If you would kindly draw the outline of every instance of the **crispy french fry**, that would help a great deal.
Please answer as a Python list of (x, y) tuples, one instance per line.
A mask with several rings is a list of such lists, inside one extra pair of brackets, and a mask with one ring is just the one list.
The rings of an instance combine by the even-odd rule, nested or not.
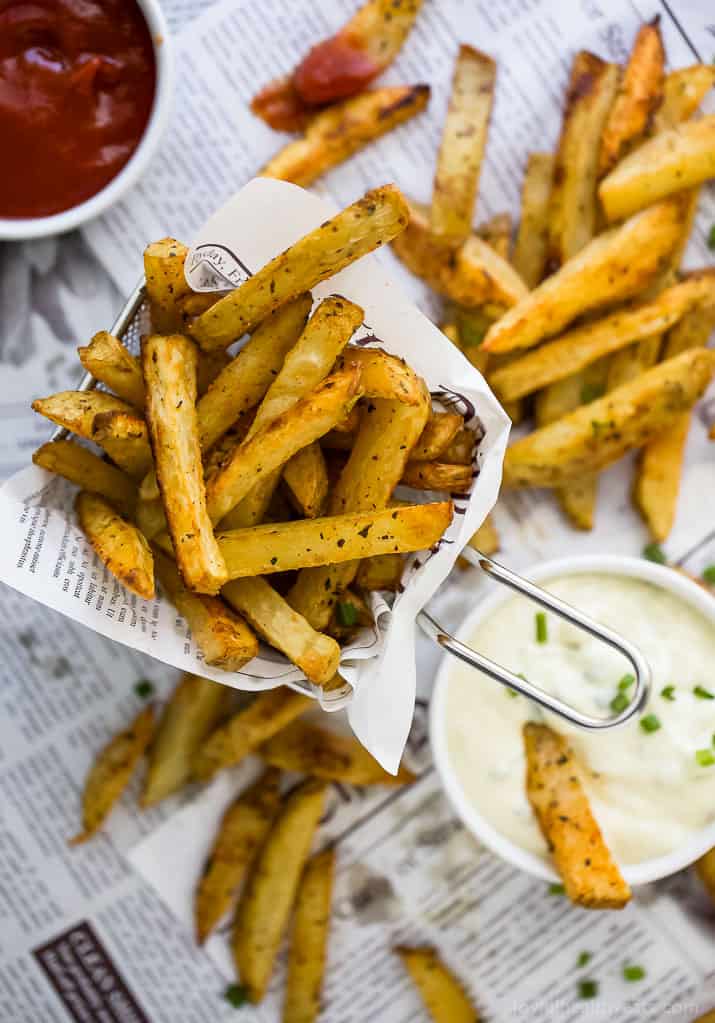
[(664, 344), (664, 358), (670, 358), (694, 347), (706, 347), (715, 327), (715, 304), (706, 300), (688, 311), (668, 332)]
[(82, 803), (82, 816), (83, 830), (69, 841), (70, 845), (80, 844), (92, 837), (100, 828), (129, 782), (152, 737), (154, 726), (154, 712), (151, 705), (141, 710), (127, 729), (114, 736), (99, 753), (85, 781)]
[[(376, 510), (386, 507), (394, 489), (401, 477), (410, 451), (424, 428), (430, 411), (430, 398), (425, 386), (421, 406), (409, 406), (396, 401), (375, 399), (363, 411), (362, 423), (350, 455), (329, 498), (328, 511), (331, 515)], [(334, 603), (341, 593), (352, 583), (358, 566), (353, 561), (341, 564), (302, 570), (288, 595), (289, 603), (316, 628), (325, 628), (330, 619)]]
[(240, 887), (267, 837), (280, 805), (280, 771), (269, 767), (256, 782), (234, 800), (225, 812), (206, 862), (195, 896), (194, 911), (196, 940), (200, 946), (229, 910)]
[(214, 381), (232, 361), (231, 356), (225, 351), (218, 350), (208, 353), (199, 351), (197, 361), (197, 392), (200, 397), (204, 395)]
[(328, 432), (350, 409), (360, 397), (360, 368), (351, 366), (325, 379), (315, 390), (289, 407), (285, 412), (270, 420), (249, 438), (236, 448), (223, 465), (207, 482), (207, 501), (209, 516), (214, 523), (220, 522), (257, 483), (268, 474), (281, 467), (299, 450)]
[(285, 999), (283, 1008), (282, 1023), (314, 1023), (321, 1011), (321, 993), (326, 963), (331, 902), (336, 852), (331, 848), (313, 856), (306, 864), (297, 892), (290, 943)]
[[(217, 533), (218, 543), (226, 564), (229, 577), (233, 579), (332, 564), (389, 553), (405, 553), (429, 548), (437, 542), (451, 521), (453, 511), (451, 502), (447, 501), (358, 513), (352, 513), (259, 526)], [(432, 470), (437, 463), (414, 463)]]
[(662, 103), (654, 114), (650, 134), (658, 134), (688, 120), (695, 112), (706, 95), (715, 85), (715, 66), (700, 64), (672, 71), (665, 78)]
[(669, 430), (657, 436), (642, 451), (635, 477), (633, 491), (633, 501), (643, 518), (653, 539), (659, 543), (667, 539), (675, 520), (684, 453), (690, 426), (691, 413), (683, 413), (671, 426)]
[(694, 121), (690, 121), (653, 137), (624, 158), (600, 184), (598, 192), (608, 221), (615, 221), (630, 216), (637, 211), (682, 190), (695, 187), (715, 176), (715, 114)]
[(416, 489), (436, 491), (445, 491), (449, 493), (467, 493), (471, 488), (474, 476), (472, 466), (458, 465), (440, 462), (410, 461), (406, 466), (400, 481), (402, 485)]
[(653, 279), (678, 242), (681, 230), (681, 206), (676, 200), (659, 203), (635, 215), (622, 225), (601, 234), (515, 306), (491, 327), (484, 342), (484, 350), (498, 352), (532, 347), (546, 338), (556, 335), (575, 318), (593, 309), (615, 303), (640, 291)]
[(364, 197), (300, 239), (201, 316), (192, 326), (192, 334), (204, 350), (227, 347), (278, 308), (381, 245), (390, 241), (407, 225), (408, 213), (406, 201), (397, 188), (387, 185), (368, 192)]
[[(361, 388), (366, 398), (380, 398), (399, 401), (411, 405), (422, 405), (422, 390), (420, 380), (404, 360), (377, 349), (349, 346), (336, 361), (336, 370), (348, 364), (359, 365), (361, 372)], [(359, 424), (359, 420), (354, 424), (356, 429)], [(336, 424), (337, 428), (344, 425)]]
[(402, 785), (414, 782), (414, 775), (402, 765), (396, 775), (388, 774), (356, 738), (340, 735), (335, 732), (301, 720), (296, 720), (275, 735), (260, 748), (259, 754), (266, 763), (284, 770), (305, 773), (322, 779), (360, 786), (373, 784)]
[(462, 984), (441, 960), (435, 949), (428, 947), (409, 947), (401, 946), (394, 949), (408, 972), (418, 991), (431, 1019), (436, 1023), (479, 1023), (480, 1017), (471, 1002)]
[(251, 1001), (260, 1002), (267, 987), (280, 944), (286, 930), (300, 880), (324, 806), (325, 784), (311, 778), (292, 791), (286, 800), (257, 859), (238, 906), (232, 939), (232, 950), (238, 973)]
[(578, 769), (573, 753), (564, 739), (546, 726), (529, 722), (524, 727), (524, 741), (527, 764), (526, 791), (541, 830), (551, 850), (556, 868), (563, 880), (567, 895), (575, 904), (591, 909), (621, 909), (631, 899), (631, 893), (601, 834), (578, 776)]
[(296, 664), (309, 680), (319, 686), (331, 678), (337, 670), (340, 658), (340, 647), (332, 638), (314, 630), (306, 619), (296, 611), (263, 578), (245, 578), (231, 581), (223, 589), (224, 598), (242, 614), (265, 640)]
[(518, 441), (507, 450), (504, 466), (504, 486), (557, 486), (575, 477), (603, 469), (631, 448), (641, 447), (674, 424), (682, 414), (690, 409), (704, 391), (715, 370), (715, 352), (699, 348), (688, 351), (649, 370), (635, 380)]
[(190, 294), (191, 290), (184, 276), (184, 265), (189, 249), (175, 239), (167, 237), (147, 246), (144, 252), (144, 265), (147, 295), (149, 300), (151, 320), (154, 332), (170, 334), (183, 328), (180, 306), (180, 301)]
[(470, 236), (482, 160), (485, 148), (496, 80), (496, 63), (488, 56), (467, 45), (460, 45), (455, 65), (450, 98), (435, 174), (431, 210), (431, 227), (435, 235), (446, 240), (455, 248)]
[(146, 412), (162, 500), (179, 570), (188, 588), (198, 592), (215, 595), (227, 578), (225, 566), (216, 542), (207, 509), (196, 413), (196, 349), (193, 343), (181, 335), (150, 335), (142, 344), (142, 362), (146, 388)]
[(182, 788), (191, 778), (193, 756), (206, 738), (216, 727), (228, 709), (233, 692), (231, 688), (203, 677), (185, 673), (175, 688), (165, 707), (149, 751), (149, 762), (141, 798), (141, 807), (150, 807)]
[(142, 479), (152, 465), (152, 455), (146, 421), (134, 411), (116, 411), (98, 412), (93, 419), (91, 439), (105, 450), (115, 463), (131, 476), (137, 479)]
[(634, 380), (658, 361), (662, 342), (662, 334), (659, 332), (631, 346), (621, 348), (613, 357), (610, 363), (607, 384), (607, 389), (612, 390)]
[(154, 547), (154, 562), (156, 575), (167, 597), (186, 621), (196, 644), (201, 651), (206, 663), (230, 671), (237, 671), (258, 654), (258, 641), (244, 621), (232, 612), (219, 598), (193, 593), (184, 585), (175, 563), (160, 550)]
[(702, 881), (711, 899), (715, 902), (715, 848), (709, 850), (695, 862), (695, 867), (696, 873)]
[(467, 465), (472, 463), (472, 459), (475, 446), (475, 437), (473, 432), (469, 429), (465, 427), (458, 432), (450, 443), (440, 454), (440, 460), (447, 463)]
[(137, 525), (146, 538), (151, 541), (166, 530), (166, 519), (162, 503), (160, 499), (150, 501), (139, 499), (136, 505), (134, 516)]
[(194, 777), (203, 781), (209, 780), (218, 770), (237, 764), (277, 732), (284, 728), (298, 716), (315, 704), (311, 698), (287, 688), (281, 687), (258, 693), (247, 707), (241, 709), (222, 726), (210, 734), (201, 744), (193, 756), (192, 767)]
[(584, 248), (596, 233), (597, 211), (596, 186), (601, 135), (618, 88), (620, 73), (618, 66), (606, 63), (592, 53), (582, 50), (577, 53), (573, 60), (561, 131), (555, 161), (548, 216), (548, 245), (546, 267), (547, 273), (553, 273)]
[(410, 461), (432, 461), (438, 458), (447, 449), (464, 425), (464, 418), (456, 413), (444, 412), (433, 412), (430, 417), (417, 443), (410, 454)]
[(637, 34), (617, 95), (609, 113), (601, 138), (598, 172), (599, 179), (607, 174), (646, 132), (653, 115), (658, 108), (663, 98), (665, 55), (659, 25), (657, 19), (652, 22), (642, 25)]
[(521, 195), (521, 217), (517, 234), (513, 257), (513, 265), (529, 289), (533, 289), (540, 283), (544, 275), (546, 265), (548, 245), (548, 215), (554, 168), (554, 158), (551, 153), (535, 152), (528, 155)]
[(489, 244), (504, 260), (511, 261), (513, 224), (511, 215), (505, 211), (494, 215), (477, 229), (477, 235)]
[(79, 524), (95, 552), (109, 571), (132, 592), (147, 600), (152, 599), (155, 593), (152, 553), (144, 536), (136, 526), (120, 516), (110, 503), (97, 494), (80, 490), (75, 503)]
[(403, 556), (394, 554), (389, 554), (365, 559), (360, 564), (355, 579), (355, 583), (358, 588), (368, 591), (380, 590), (396, 592), (400, 587), (405, 561)]
[(139, 410), (144, 410), (144, 382), (139, 360), (128, 351), (121, 341), (106, 331), (102, 331), (94, 335), (89, 345), (78, 348), (79, 359), (86, 370), (118, 396)]
[(137, 495), (135, 482), (125, 473), (82, 446), (70, 440), (59, 440), (44, 444), (34, 452), (32, 457), (33, 463), (68, 480), (83, 489), (102, 496), (114, 506), (124, 517), (133, 518)]
[(316, 114), (307, 125), (304, 136), (287, 144), (258, 172), (261, 176), (288, 181), (306, 188), (328, 170), (340, 164), (370, 143), (421, 112), (429, 101), (430, 89), (428, 85), (421, 84), (412, 86), (386, 86), (366, 91), (345, 101), (328, 107)]
[(323, 512), (327, 498), (329, 485), (324, 458), (319, 444), (315, 442), (297, 453), (283, 468), (283, 478), (294, 498), (300, 512), (307, 518), (315, 518)]
[(576, 372), (599, 359), (637, 341), (659, 334), (673, 325), (692, 308), (704, 301), (715, 303), (715, 277), (711, 276), (693, 277), (665, 290), (654, 298), (631, 309), (620, 310), (598, 320), (593, 320), (532, 351), (494, 371), (490, 376), (490, 384), (503, 402), (524, 396)]

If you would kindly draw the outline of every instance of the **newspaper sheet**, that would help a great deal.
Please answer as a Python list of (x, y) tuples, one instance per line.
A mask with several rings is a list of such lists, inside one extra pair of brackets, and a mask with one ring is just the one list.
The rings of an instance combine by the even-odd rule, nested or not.
[[(221, 809), (248, 780), (254, 764), (217, 779), (212, 786), (138, 815), (135, 786), (114, 813), (106, 835), (71, 851), (64, 842), (77, 829), (81, 782), (96, 750), (141, 704), (133, 688), (138, 678), (150, 678), (161, 701), (177, 676), (156, 661), (114, 644), (4, 588), (0, 591), (1, 690), (0, 769), (0, 1022), (29, 1023), (101, 1020), (195, 1023), (236, 1019), (279, 1020), (281, 966), (264, 1008), (236, 1011), (220, 996), (229, 974), (225, 924), (205, 952), (195, 949), (189, 925), (191, 889)], [(425, 710), (439, 651), (424, 639), (418, 651), (420, 693), (408, 749), (421, 780), (409, 790), (389, 793), (333, 787), (320, 841), (337, 840), (339, 859), (334, 931), (323, 1018), (330, 1023), (361, 1019), (399, 1023), (426, 1019), (417, 998), (388, 950), (396, 942), (432, 940), (467, 983), (486, 1019), (688, 1021), (715, 1005), (714, 916), (689, 872), (642, 891), (624, 914), (586, 915), (477, 847), (454, 819), (429, 766)], [(219, 0), (202, 16), (199, 4), (173, 0), (165, 5), (173, 27), (196, 14), (188, 33), (176, 41), (182, 74), (164, 154), (127, 202), (87, 232), (90, 245), (114, 278), (114, 286), (98, 270), (79, 237), (3, 250), (3, 309), (33, 309), (32, 318), (17, 322), (0, 356), (5, 383), (0, 461), (4, 475), (26, 462), (30, 449), (47, 434), (24, 413), (25, 398), (73, 384), (73, 346), (108, 323), (122, 293), (135, 283), (137, 256), (147, 239), (169, 232), (189, 239), (206, 215), (250, 178), (280, 142), (245, 111), (254, 88), (287, 67), (318, 38), (337, 27), (354, 7), (353, 0), (314, 3), (268, 0), (259, 5)], [(553, 145), (570, 54), (581, 45), (612, 59), (623, 58), (639, 20), (659, 12), (671, 66), (712, 59), (715, 36), (711, 4), (607, 0), (555, 4), (542, 0), (427, 0), (418, 26), (387, 80), (431, 82), (431, 111), (328, 176), (317, 191), (344, 204), (369, 186), (393, 179), (417, 199), (427, 199), (456, 42), (472, 42), (500, 59), (499, 90), (478, 218), (515, 205), (526, 151)], [(503, 561), (517, 569), (544, 557), (575, 551), (639, 552), (645, 537), (627, 498), (628, 465), (604, 474), (596, 530), (585, 537), (568, 532), (546, 495), (526, 494), (498, 508)], [(715, 541), (706, 494), (714, 492), (715, 470), (706, 455), (704, 423), (714, 416), (707, 401), (691, 438), (678, 521), (666, 551), (695, 573), (715, 561)], [(454, 627), (488, 584), (472, 569), (446, 584), (431, 610), (448, 627)], [(707, 193), (690, 263), (706, 261), (705, 229), (713, 220), (713, 194)], [(642, 962), (648, 974), (640, 984), (624, 985), (619, 970), (624, 957)], [(578, 981), (598, 980), (599, 998), (579, 1000)], [(429, 301), (414, 280), (403, 279), (411, 294), (429, 310)], [(575, 968), (581, 950), (593, 954), (584, 974)], [(49, 295), (48, 274), (54, 265), (59, 287)], [(59, 342), (45, 324), (64, 323)], [(22, 258), (23, 276), (9, 273)]]

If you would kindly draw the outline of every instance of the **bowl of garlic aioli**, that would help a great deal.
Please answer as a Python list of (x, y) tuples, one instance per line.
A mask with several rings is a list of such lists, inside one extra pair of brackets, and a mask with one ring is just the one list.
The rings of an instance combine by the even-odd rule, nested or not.
[[(580, 729), (446, 654), (437, 674), (430, 712), (430, 734), (435, 763), (445, 791), (461, 820), (485, 846), (518, 868), (544, 880), (558, 880), (525, 792), (525, 762), (521, 732), (526, 720), (542, 720), (568, 739), (582, 768), (582, 782), (605, 839), (630, 886), (652, 882), (687, 866), (715, 844), (715, 598), (683, 574), (641, 559), (605, 555), (564, 558), (539, 565), (525, 576), (634, 642), (650, 662), (653, 678), (649, 699), (643, 711), (615, 729), (592, 733)], [(526, 598), (499, 591), (480, 601), (456, 633), (456, 638), (585, 712), (605, 717), (627, 706), (634, 683), (630, 665), (621, 654), (554, 615), (542, 612)]]

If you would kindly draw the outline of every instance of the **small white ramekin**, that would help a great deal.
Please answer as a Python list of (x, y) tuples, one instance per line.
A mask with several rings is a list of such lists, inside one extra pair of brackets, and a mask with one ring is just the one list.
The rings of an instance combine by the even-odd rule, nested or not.
[[(434, 762), (444, 790), (458, 816), (479, 841), (494, 853), (520, 870), (546, 881), (559, 881), (556, 872), (546, 860), (520, 847), (497, 831), (467, 798), (452, 767), (446, 742), (445, 711), (449, 677), (455, 666), (454, 658), (446, 653), (437, 674), (430, 709), (430, 736)], [(612, 555), (587, 555), (568, 557), (539, 564), (524, 575), (531, 580), (540, 584), (562, 576), (586, 573), (611, 574), (638, 578), (662, 587), (688, 603), (715, 624), (715, 599), (696, 583), (680, 573), (643, 559)], [(715, 844), (715, 815), (713, 822), (695, 834), (685, 843), (667, 855), (624, 866), (622, 872), (625, 879), (632, 886), (649, 883), (668, 876), (689, 865)], [(456, 632), (456, 638), (467, 644), (477, 626), (503, 602), (513, 598), (512, 592), (501, 590), (480, 601)]]
[(173, 65), (168, 26), (159, 0), (137, 0), (148, 26), (152, 39), (156, 64), (156, 84), (154, 100), (149, 119), (140, 143), (122, 170), (100, 191), (83, 202), (65, 211), (45, 217), (29, 218), (0, 218), (0, 240), (24, 240), (57, 235), (71, 230), (101, 214), (120, 198), (137, 180), (156, 151), (169, 118), (173, 83)]

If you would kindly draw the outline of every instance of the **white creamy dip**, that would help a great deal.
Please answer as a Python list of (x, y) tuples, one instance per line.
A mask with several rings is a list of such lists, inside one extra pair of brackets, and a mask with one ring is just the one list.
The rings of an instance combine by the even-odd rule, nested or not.
[[(584, 770), (584, 784), (607, 843), (621, 864), (632, 864), (669, 853), (715, 818), (715, 700), (706, 697), (715, 694), (715, 626), (692, 606), (666, 590), (638, 579), (604, 573), (565, 576), (545, 583), (544, 587), (635, 642), (647, 656), (653, 672), (653, 686), (646, 710), (612, 732), (590, 733), (580, 730), (464, 665), (455, 666), (449, 678), (445, 706), (445, 733), (448, 756), (466, 797), (497, 831), (517, 845), (546, 858), (546, 848), (524, 791), (525, 764), (521, 731), (525, 720), (543, 720), (568, 737)], [(538, 642), (535, 605), (517, 596), (500, 605), (478, 625), (467, 641), (477, 650), (587, 713), (606, 716), (613, 700), (627, 700), (629, 664), (619, 653), (555, 616), (546, 613), (546, 642)]]

